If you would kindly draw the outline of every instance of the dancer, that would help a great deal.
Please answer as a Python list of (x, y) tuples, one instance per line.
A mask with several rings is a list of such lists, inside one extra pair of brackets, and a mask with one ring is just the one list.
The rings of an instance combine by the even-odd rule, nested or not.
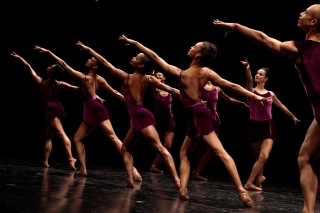
[[(159, 134), (163, 135), (164, 143), (164, 147), (169, 151), (171, 148), (174, 138), (174, 130), (176, 125), (175, 122), (172, 112), (172, 95), (169, 93), (165, 91), (155, 88), (157, 87), (152, 87), (151, 91), (153, 99), (155, 111), (154, 113), (157, 125), (157, 130)], [(155, 167), (161, 162), (161, 157), (158, 153), (149, 170), (151, 172), (157, 173), (161, 173), (164, 172)], [(162, 72), (155, 72), (154, 76), (163, 84), (166, 78)]]
[(76, 170), (75, 165), (76, 159), (72, 157), (71, 143), (62, 126), (60, 119), (65, 117), (65, 112), (63, 107), (58, 100), (58, 97), (61, 89), (73, 91), (78, 91), (79, 88), (71, 85), (65, 82), (56, 80), (56, 75), (61, 72), (63, 72), (63, 70), (60, 66), (56, 64), (48, 67), (46, 71), (49, 77), (45, 80), (38, 76), (29, 64), (20, 56), (13, 51), (10, 55), (20, 60), (28, 69), (34, 81), (38, 84), (42, 100), (44, 104), (44, 109), (46, 117), (48, 124), (46, 131), (45, 139), (44, 160), (42, 164), (45, 167), (50, 167), (48, 162), (52, 148), (52, 138), (54, 134), (57, 134), (61, 139), (69, 161), (69, 165), (72, 169)]
[(189, 200), (186, 188), (190, 171), (190, 165), (188, 157), (202, 139), (205, 143), (223, 163), (235, 184), (237, 192), (241, 200), (246, 207), (252, 207), (252, 202), (247, 192), (243, 187), (240, 180), (235, 163), (229, 154), (226, 152), (214, 131), (215, 127), (214, 115), (200, 102), (199, 96), (204, 86), (210, 79), (214, 84), (231, 89), (243, 95), (254, 98), (260, 101), (271, 101), (246, 90), (240, 86), (232, 83), (222, 78), (210, 69), (202, 68), (203, 64), (213, 59), (216, 55), (217, 50), (215, 45), (208, 42), (200, 42), (193, 46), (192, 46), (187, 55), (192, 58), (192, 62), (190, 66), (186, 71), (182, 71), (178, 68), (167, 63), (155, 53), (138, 42), (127, 38), (121, 35), (120, 40), (124, 40), (130, 44), (135, 46), (159, 64), (162, 69), (175, 77), (179, 81), (180, 89), (180, 94), (181, 100), (186, 112), (188, 121), (187, 128), (187, 135), (183, 143), (180, 153), (180, 174), (181, 186), (179, 192), (180, 199), (185, 200)]
[[(267, 103), (263, 106), (255, 100), (248, 98), (248, 101), (250, 109), (250, 115), (248, 137), (248, 142), (252, 147), (254, 151), (256, 157), (256, 161), (252, 169), (252, 171), (244, 187), (244, 188), (254, 190), (262, 191), (262, 187), (261, 183), (265, 181), (265, 177), (263, 175), (263, 167), (267, 160), (273, 145), (273, 141), (277, 141), (277, 137), (276, 130), (274, 122), (272, 118), (272, 102)], [(253, 92), (258, 95), (264, 97), (271, 97), (273, 100), (273, 104), (280, 109), (286, 114), (291, 117), (295, 125), (301, 121), (296, 118), (279, 100), (276, 96), (274, 92), (265, 89), (265, 84), (268, 79), (269, 69), (267, 68), (260, 68), (257, 72), (255, 76), (254, 80), (258, 85), (253, 89), (253, 81), (249, 63), (246, 59), (245, 61), (239, 61), (245, 66), (246, 72), (246, 76), (247, 80), (246, 87), (247, 90)], [(256, 185), (252, 184), (255, 179), (256, 181)]]
[[(218, 138), (219, 133), (220, 121), (219, 116), (217, 112), (217, 104), (218, 98), (220, 98), (230, 103), (240, 105), (244, 107), (248, 110), (249, 106), (245, 103), (241, 101), (239, 101), (226, 95), (221, 88), (216, 86), (211, 83), (211, 81), (208, 81), (206, 85), (204, 87), (201, 94), (201, 100), (205, 101), (206, 105), (213, 115), (214, 115), (215, 119), (215, 132)], [(192, 173), (192, 177), (194, 180), (207, 181), (207, 179), (201, 176), (200, 173), (209, 161), (213, 155), (214, 153), (209, 149), (208, 148), (204, 155), (203, 156), (203, 150), (205, 149), (200, 149), (197, 154), (202, 151), (202, 155), (201, 159), (198, 163), (196, 168)], [(211, 70), (210, 68), (206, 67), (207, 68)]]
[(289, 41), (283, 42), (270, 37), (260, 31), (248, 28), (236, 23), (227, 23), (217, 20), (213, 22), (216, 26), (226, 27), (228, 30), (226, 35), (233, 31), (237, 31), (249, 40), (262, 46), (273, 52), (286, 57), (293, 61), (300, 76), (301, 80), (311, 104), (313, 111), (314, 118), (307, 132), (304, 140), (299, 152), (298, 162), (300, 173), (300, 182), (304, 199), (303, 213), (314, 212), (314, 208), (316, 199), (318, 179), (314, 167), (315, 161), (320, 155), (320, 71), (320, 4), (314, 4), (309, 7), (303, 12), (300, 13), (300, 15), (297, 26), (305, 33), (306, 38), (304, 42)]
[(95, 58), (103, 64), (107, 69), (121, 80), (123, 84), (122, 91), (124, 95), (130, 118), (130, 122), (131, 126), (127, 133), (122, 146), (123, 161), (127, 172), (127, 187), (133, 187), (132, 169), (133, 167), (132, 149), (141, 137), (144, 137), (149, 145), (158, 152), (170, 173), (177, 188), (180, 188), (180, 180), (177, 174), (173, 159), (171, 155), (165, 147), (160, 142), (159, 136), (154, 126), (155, 122), (154, 115), (142, 106), (142, 102), (144, 94), (148, 86), (153, 86), (161, 90), (162, 90), (179, 95), (179, 91), (162, 83), (154, 77), (147, 74), (153, 70), (154, 66), (153, 62), (148, 57), (141, 53), (139, 54), (131, 60), (130, 64), (135, 70), (133, 74), (129, 74), (115, 67), (100, 55), (90, 48), (84, 45), (80, 41), (76, 44), (84, 50), (88, 52)]
[[(121, 150), (122, 142), (118, 138), (113, 129), (112, 125), (110, 121), (110, 117), (109, 113), (102, 103), (100, 103), (96, 96), (96, 92), (99, 87), (101, 87), (120, 100), (124, 101), (124, 96), (115, 90), (107, 83), (105, 79), (97, 74), (98, 64), (97, 60), (93, 57), (88, 60), (85, 65), (89, 70), (87, 75), (75, 70), (69, 66), (61, 59), (50, 51), (41, 47), (37, 46), (34, 48), (40, 52), (45, 53), (49, 55), (59, 64), (72, 75), (80, 81), (82, 82), (81, 89), (80, 89), (84, 107), (83, 116), (83, 120), (78, 129), (74, 137), (74, 141), (77, 151), (80, 163), (80, 169), (77, 175), (87, 176), (86, 162), (85, 149), (82, 140), (86, 137), (94, 130), (97, 125), (99, 125), (105, 134), (108, 139), (113, 143), (117, 150), (121, 156)], [(137, 181), (142, 181), (141, 177), (137, 170), (134, 167), (134, 179)]]

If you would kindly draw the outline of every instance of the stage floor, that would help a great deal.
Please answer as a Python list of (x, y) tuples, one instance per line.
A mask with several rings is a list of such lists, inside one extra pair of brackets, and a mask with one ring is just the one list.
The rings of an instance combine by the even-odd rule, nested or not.
[[(303, 200), (300, 188), (277, 186), (270, 183), (264, 184), (264, 192), (249, 192), (255, 206), (250, 209), (243, 207), (237, 195), (230, 179), (212, 176), (207, 182), (189, 180), (188, 187), (190, 201), (179, 201), (177, 192), (169, 174), (154, 174), (147, 172), (140, 172), (143, 178), (143, 183), (136, 182), (133, 190), (125, 187), (126, 172), (121, 168), (92, 165), (88, 165), (88, 177), (75, 177), (74, 172), (69, 170), (66, 165), (58, 164), (52, 164), (50, 168), (41, 168), (38, 162), (28, 161), (0, 159), (0, 212), (39, 212), (48, 213), (77, 212), (81, 213), (98, 212), (114, 213), (123, 212), (170, 213), (176, 212), (180, 213), (189, 212), (212, 212), (271, 213), (283, 212), (290, 213), (302, 213)], [(320, 205), (318, 197), (315, 212), (320, 212)]]

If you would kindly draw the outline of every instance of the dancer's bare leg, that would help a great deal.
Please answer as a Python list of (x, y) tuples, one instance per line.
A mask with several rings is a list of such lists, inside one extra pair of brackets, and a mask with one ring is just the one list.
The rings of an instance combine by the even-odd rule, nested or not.
[[(100, 126), (101, 128), (105, 134), (108, 139), (113, 143), (121, 157), (121, 149), (122, 143), (119, 139), (115, 133), (111, 123), (110, 120), (106, 120), (102, 122), (101, 121)], [(138, 172), (136, 168), (134, 166), (133, 171), (133, 177), (135, 181), (139, 181), (140, 182), (142, 181), (142, 177), (141, 176)]]
[(162, 160), (172, 177), (174, 181), (174, 183), (179, 190), (180, 187), (180, 180), (177, 174), (176, 168), (173, 159), (171, 155), (165, 147), (161, 144), (159, 136), (154, 126), (153, 125), (149, 125), (141, 130), (141, 132), (143, 136), (151, 147), (156, 150), (161, 157)]
[[(165, 132), (164, 135), (164, 147), (169, 151), (171, 149), (174, 137), (174, 132)], [(156, 158), (152, 164), (150, 168), (150, 172), (158, 173), (162, 173), (163, 171), (160, 170), (155, 167), (161, 162), (161, 158), (159, 154), (157, 154)]]
[(86, 137), (93, 131), (96, 126), (97, 125), (88, 125), (83, 122), (82, 122), (79, 127), (73, 139), (73, 140), (75, 144), (78, 156), (80, 163), (80, 168), (79, 172), (75, 173), (78, 175), (82, 175), (83, 176), (87, 175), (86, 165), (86, 161), (85, 150), (82, 140)]
[(304, 199), (304, 204), (303, 213), (314, 213), (314, 208), (316, 199), (318, 180), (315, 169), (313, 166), (313, 164), (320, 155), (320, 127), (316, 120), (314, 119), (309, 128), (307, 132), (303, 143), (300, 149), (298, 160), (298, 162), (300, 173), (300, 182)]
[(123, 160), (124, 164), (127, 174), (127, 182), (126, 186), (132, 188), (134, 187), (133, 182), (134, 181), (133, 176), (133, 158), (131, 153), (132, 149), (137, 142), (142, 138), (142, 134), (140, 132), (138, 133), (132, 133), (134, 132), (130, 129), (129, 129), (125, 138), (122, 145), (121, 150)]
[(192, 176), (193, 179), (203, 181), (207, 181), (207, 179), (201, 176), (200, 173), (210, 160), (212, 158), (213, 154), (211, 150), (209, 149), (208, 149), (201, 159), (199, 164), (193, 173)]
[[(259, 158), (260, 153), (261, 149), (261, 141), (254, 143), (251, 144), (254, 151), (254, 153), (256, 160), (256, 162)], [(256, 186), (260, 188), (262, 188), (262, 184), (265, 180), (266, 179), (264, 175), (263, 177), (263, 167), (258, 174), (256, 178)]]
[(246, 188), (244, 189), (256, 190), (260, 191), (263, 189), (259, 187), (258, 187), (253, 184), (254, 180), (258, 177), (258, 175), (261, 171), (265, 164), (268, 158), (273, 145), (273, 140), (271, 139), (264, 139), (261, 143), (261, 148), (258, 160), (257, 160), (252, 169), (252, 171), (244, 187)]
[(54, 132), (54, 131), (51, 126), (52, 125), (48, 124), (45, 137), (45, 141), (44, 156), (44, 160), (42, 165), (45, 167), (49, 167), (48, 161), (52, 148), (52, 139)]
[(223, 163), (234, 183), (236, 187), (237, 192), (241, 200), (246, 207), (252, 207), (252, 201), (249, 196), (247, 191), (243, 188), (235, 163), (231, 156), (226, 152), (220, 141), (215, 133), (215, 132), (210, 133), (210, 134), (203, 136), (203, 139), (207, 145), (212, 151)]
[(200, 140), (193, 140), (188, 136), (187, 135), (182, 145), (180, 152), (180, 181), (179, 198), (182, 200), (189, 200), (189, 196), (187, 194), (187, 185), (190, 173), (190, 162), (188, 158), (193, 152), (199, 144)]
[(71, 142), (70, 140), (64, 131), (64, 130), (61, 123), (59, 118), (57, 117), (55, 117), (55, 118), (49, 121), (49, 123), (54, 131), (59, 136), (62, 141), (64, 147), (67, 154), (69, 164), (72, 169), (76, 170), (75, 165), (76, 159), (73, 158), (72, 153), (71, 146)]

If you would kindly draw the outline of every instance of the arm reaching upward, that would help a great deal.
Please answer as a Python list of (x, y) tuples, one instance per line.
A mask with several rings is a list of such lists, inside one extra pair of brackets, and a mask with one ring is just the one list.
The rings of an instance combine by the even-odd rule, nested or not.
[(245, 89), (239, 85), (237, 84), (232, 83), (220, 77), (218, 74), (211, 70), (209, 70), (209, 79), (214, 85), (218, 85), (218, 86), (227, 88), (232, 90), (238, 93), (247, 97), (251, 97), (259, 101), (263, 104), (262, 101), (272, 101), (272, 99), (270, 98), (264, 98), (261, 96), (259, 96)]
[(233, 98), (232, 98), (226, 94), (225, 94), (221, 88), (217, 87), (219, 98), (220, 98), (230, 103), (235, 104), (236, 104), (244, 106), (247, 110), (249, 110), (249, 106), (244, 102), (237, 100)]
[(58, 82), (60, 83), (60, 87), (65, 90), (74, 91), (79, 91), (79, 87), (78, 86), (74, 86), (62, 81)]
[(246, 89), (252, 92), (254, 91), (253, 88), (253, 81), (252, 74), (250, 69), (250, 65), (248, 61), (247, 60), (246, 58), (245, 61), (239, 61), (245, 66), (246, 72), (246, 78), (247, 80), (246, 85)]
[(163, 70), (172, 75), (177, 79), (179, 79), (180, 73), (180, 69), (174, 66), (169, 64), (156, 54), (155, 52), (148, 48), (144, 46), (140, 43), (134, 40), (128, 38), (123, 35), (119, 37), (119, 40), (122, 40), (127, 42), (128, 44), (125, 45), (133, 45), (135, 46), (141, 51), (148, 56), (158, 64)]
[(273, 92), (270, 91), (270, 93), (271, 93), (273, 97), (273, 101), (274, 105), (278, 107), (280, 109), (291, 118), (292, 118), (293, 121), (296, 126), (298, 124), (298, 122), (302, 122), (294, 116), (287, 108), (287, 107), (283, 105)]
[(220, 21), (217, 19), (212, 23), (217, 26), (221, 26), (227, 28), (227, 31), (225, 35), (226, 36), (232, 32), (237, 31), (244, 36), (244, 37), (253, 42), (264, 47), (273, 52), (280, 55), (285, 56), (295, 61), (298, 59), (299, 55), (298, 56), (298, 51), (293, 41), (290, 41), (282, 42), (268, 36), (264, 33), (260, 31), (249, 28), (244, 26), (237, 23), (227, 23)]
[(122, 101), (125, 101), (124, 96), (122, 94), (111, 87), (104, 78), (100, 77), (99, 78), (98, 83), (99, 81), (99, 86), (100, 86), (108, 92), (113, 96), (117, 98)]
[(20, 60), (28, 69), (34, 81), (39, 84), (42, 82), (42, 78), (38, 76), (32, 68), (29, 63), (28, 63), (20, 56), (14, 52), (13, 51), (10, 55)]
[(85, 45), (79, 41), (76, 44), (76, 45), (81, 47), (81, 50), (87, 51), (88, 52), (101, 63), (111, 72), (116, 76), (123, 80), (123, 81), (126, 80), (127, 76), (127, 73), (117, 68), (116, 68), (109, 62), (99, 54), (89, 47)]
[(77, 78), (78, 78), (82, 83), (85, 78), (85, 76), (84, 74), (80, 72), (75, 70), (65, 63), (64, 61), (54, 54), (49, 50), (46, 49), (38, 46), (34, 46), (36, 47), (34, 49), (39, 51), (39, 52), (48, 54), (49, 55), (60, 65), (72, 75)]
[(150, 80), (149, 79), (149, 83), (151, 83), (151, 85), (159, 89), (167, 92), (171, 94), (175, 97), (180, 97), (180, 91), (177, 89), (171, 87), (165, 84), (160, 82), (158, 79), (153, 76), (148, 76)]

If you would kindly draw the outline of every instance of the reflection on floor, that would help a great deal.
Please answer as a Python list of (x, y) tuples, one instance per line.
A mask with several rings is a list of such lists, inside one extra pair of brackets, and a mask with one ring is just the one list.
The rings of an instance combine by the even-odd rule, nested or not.
[[(49, 168), (43, 168), (31, 161), (9, 160), (1, 159), (0, 164), (0, 212), (41, 212), (45, 213), (78, 212), (104, 212), (108, 213), (129, 212), (171, 213), (176, 212), (180, 213), (189, 212), (209, 212), (274, 213), (279, 212), (298, 213), (302, 211), (303, 200), (300, 188), (281, 187), (265, 183), (263, 192), (249, 192), (255, 206), (250, 209), (243, 207), (236, 193), (231, 180), (217, 177), (209, 177), (209, 182), (189, 181), (188, 190), (190, 201), (179, 201), (177, 192), (169, 174), (152, 174), (148, 172), (141, 172), (143, 183), (136, 182), (133, 190), (125, 187), (126, 172), (121, 168), (88, 165), (89, 177), (78, 177), (64, 165), (54, 165)], [(320, 203), (317, 199), (315, 212), (320, 212)]]

